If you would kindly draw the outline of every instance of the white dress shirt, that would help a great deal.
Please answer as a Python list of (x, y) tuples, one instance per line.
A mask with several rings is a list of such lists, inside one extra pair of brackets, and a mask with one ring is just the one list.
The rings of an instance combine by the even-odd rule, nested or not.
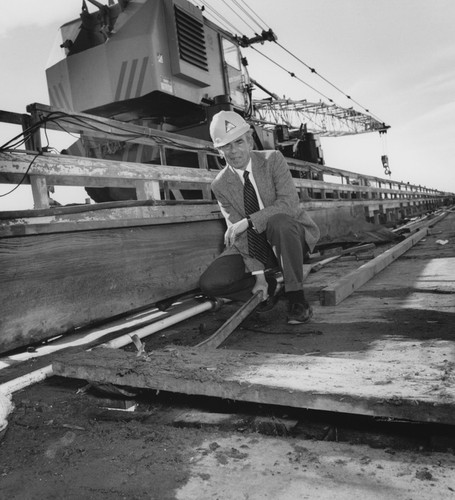
[(249, 172), (249, 178), (253, 186), (257, 196), (260, 210), (264, 208), (264, 204), (263, 203), (256, 184), (252, 170), (252, 163), (251, 159), (250, 159), (245, 169), (244, 170), (240, 169), (236, 169), (229, 165), (229, 168), (238, 175), (243, 185), (244, 183), (244, 179), (243, 175), (245, 170)]

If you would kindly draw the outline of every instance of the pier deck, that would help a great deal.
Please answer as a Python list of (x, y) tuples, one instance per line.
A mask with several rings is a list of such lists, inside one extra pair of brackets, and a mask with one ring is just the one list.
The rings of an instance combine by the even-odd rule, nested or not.
[[(111, 350), (111, 356), (99, 355), (100, 365), (82, 373), (88, 365), (87, 346), (72, 347), (72, 364), (61, 351), (1, 369), (1, 382), (22, 366), (34, 369), (54, 361), (72, 378), (76, 369), (81, 379), (54, 377), (14, 393), (14, 408), (1, 444), (2, 493), (11, 498), (49, 497), (60, 491), (68, 498), (125, 498), (226, 498), (312, 498), (419, 499), (452, 498), (455, 490), (454, 426), (437, 424), (449, 421), (454, 412), (453, 383), (455, 306), (454, 302), (455, 214), (451, 213), (416, 245), (336, 306), (323, 306), (318, 302), (322, 290), (346, 276), (359, 263), (337, 259), (308, 277), (306, 292), (315, 309), (314, 321), (301, 327), (288, 326), (283, 320), (286, 303), (279, 301), (277, 310), (262, 316), (251, 314), (217, 350), (192, 353), (198, 343), (211, 336), (241, 305), (227, 304), (217, 311), (205, 312), (144, 339), (149, 371), (163, 365), (161, 385), (133, 373), (139, 359), (133, 349)], [(108, 376), (120, 385), (135, 380), (159, 388), (171, 382), (170, 371), (183, 364), (181, 373), (174, 378), (176, 392), (190, 386), (187, 396), (161, 390), (145, 391), (130, 400), (124, 391), (116, 400), (86, 383), (113, 357), (118, 357)], [(242, 388), (260, 400), (278, 396), (302, 407), (296, 408), (266, 404), (233, 403), (235, 389), (241, 397)], [(265, 376), (266, 360), (274, 360), (276, 370), (260, 384), (250, 376), (255, 365)], [(235, 367), (249, 379), (246, 385), (222, 379), (227, 370)], [(205, 390), (212, 389), (217, 397), (205, 398), (194, 396), (197, 382)], [(136, 404), (130, 412), (105, 409), (115, 403)], [(184, 362), (186, 356), (192, 356), (193, 370)], [(117, 364), (132, 359), (121, 372)], [(284, 378), (286, 365), (278, 361), (287, 360), (288, 378)], [(316, 411), (306, 411), (312, 402)]]
[(317, 304), (320, 293), (335, 277), (342, 266), (337, 262), (310, 276), (307, 283), (307, 294), (315, 309), (314, 321), (297, 327), (284, 324), (285, 304), (280, 302), (276, 311), (260, 316), (254, 313), (218, 350), (201, 352), (196, 348), (191, 348), (191, 335), (203, 321), (205, 331), (213, 331), (236, 309), (234, 303), (202, 318), (195, 318), (182, 325), (167, 341), (187, 346), (159, 349), (151, 341), (149, 349), (154, 349), (142, 358), (130, 353), (96, 351), (63, 359), (53, 364), (56, 374), (102, 382), (197, 395), (203, 395), (268, 404), (423, 421), (454, 424), (455, 394), (452, 387), (455, 377), (455, 246), (455, 213), (451, 212), (413, 247), (364, 285), (336, 306), (324, 306)]

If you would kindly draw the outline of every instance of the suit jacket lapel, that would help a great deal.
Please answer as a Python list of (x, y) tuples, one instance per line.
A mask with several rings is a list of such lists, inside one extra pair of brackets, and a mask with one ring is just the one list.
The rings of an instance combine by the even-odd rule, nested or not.
[(266, 173), (263, 167), (265, 160), (260, 156), (256, 156), (253, 151), (252, 155), (252, 170), (254, 178), (258, 191), (263, 203), (266, 204), (267, 195), (268, 191), (268, 180), (265, 175)]
[(239, 213), (244, 213), (243, 187), (242, 183), (237, 174), (229, 168), (227, 168), (226, 174), (225, 178), (227, 187), (230, 192), (230, 198), (232, 201), (233, 205)]

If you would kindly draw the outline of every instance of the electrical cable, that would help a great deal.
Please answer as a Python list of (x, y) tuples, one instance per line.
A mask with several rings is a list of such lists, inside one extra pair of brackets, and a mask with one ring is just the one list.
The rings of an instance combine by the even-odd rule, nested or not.
[(34, 131), (38, 128), (34, 125), (29, 127), (24, 130), (19, 134), (8, 141), (0, 147), (0, 151), (7, 149), (13, 149), (18, 147), (24, 144), (32, 135)]
[[(15, 191), (24, 181), (29, 173), (32, 166), (36, 159), (44, 150), (48, 151), (56, 148), (50, 148), (50, 142), (47, 133), (47, 124), (50, 122), (54, 123), (65, 132), (70, 134), (61, 123), (67, 123), (73, 125), (81, 124), (85, 128), (89, 130), (105, 133), (106, 129), (96, 124), (100, 124), (106, 127), (104, 122), (95, 118), (86, 118), (69, 114), (64, 112), (59, 111), (57, 112), (51, 112), (17, 135), (8, 141), (0, 147), (0, 152), (12, 149), (16, 149), (23, 145), (38, 130), (42, 127), (47, 141), (47, 146), (43, 147), (34, 157), (28, 166), (26, 171), (16, 186), (9, 191), (0, 195), (1, 198), (9, 195)], [(123, 138), (127, 141), (146, 136), (143, 134), (130, 132), (124, 127), (120, 124), (109, 124), (110, 131), (114, 130), (114, 134)], [(178, 143), (180, 142), (169, 139), (155, 137), (154, 140), (159, 144), (164, 144), (173, 146), (179, 148), (183, 147)], [(186, 146), (183, 148), (192, 151), (199, 151), (204, 148)]]
[(23, 176), (19, 182), (14, 188), (7, 192), (3, 194), (0, 194), (0, 197), (4, 197), (10, 194), (16, 190), (23, 182), (27, 176), (34, 162), (38, 156), (40, 156), (41, 153), (37, 153), (31, 161), (28, 166), (26, 171)]
[[(106, 125), (101, 119), (97, 119), (93, 117), (87, 118), (60, 111), (56, 112), (50, 112), (20, 134), (10, 140), (0, 147), (0, 152), (9, 149), (16, 149), (25, 143), (28, 138), (41, 127), (45, 128), (45, 133), (48, 143), (47, 150), (49, 146), (49, 140), (47, 136), (47, 131), (46, 124), (52, 122), (66, 133), (72, 135), (69, 131), (65, 129), (65, 123), (75, 126), (79, 125), (85, 129), (102, 133), (106, 133), (106, 127), (109, 127), (109, 132), (114, 134), (127, 142), (136, 139), (144, 137), (151, 137), (153, 134), (146, 134), (130, 132), (127, 127), (122, 126), (121, 121), (116, 124), (112, 124)], [(191, 151), (198, 151), (210, 149), (210, 147), (182, 146), (178, 141), (166, 138), (153, 137), (153, 140), (159, 145), (167, 145)]]

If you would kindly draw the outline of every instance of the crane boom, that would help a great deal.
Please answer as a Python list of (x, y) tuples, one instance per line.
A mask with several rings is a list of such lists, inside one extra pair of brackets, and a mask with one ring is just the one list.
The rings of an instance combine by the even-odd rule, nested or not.
[(297, 129), (306, 124), (307, 131), (323, 137), (333, 137), (374, 132), (385, 132), (390, 127), (367, 114), (359, 112), (351, 108), (344, 108), (334, 104), (329, 105), (323, 102), (316, 103), (305, 100), (273, 99), (253, 100), (253, 112), (252, 121), (266, 125), (275, 125), (281, 123), (286, 125), (291, 129)]

